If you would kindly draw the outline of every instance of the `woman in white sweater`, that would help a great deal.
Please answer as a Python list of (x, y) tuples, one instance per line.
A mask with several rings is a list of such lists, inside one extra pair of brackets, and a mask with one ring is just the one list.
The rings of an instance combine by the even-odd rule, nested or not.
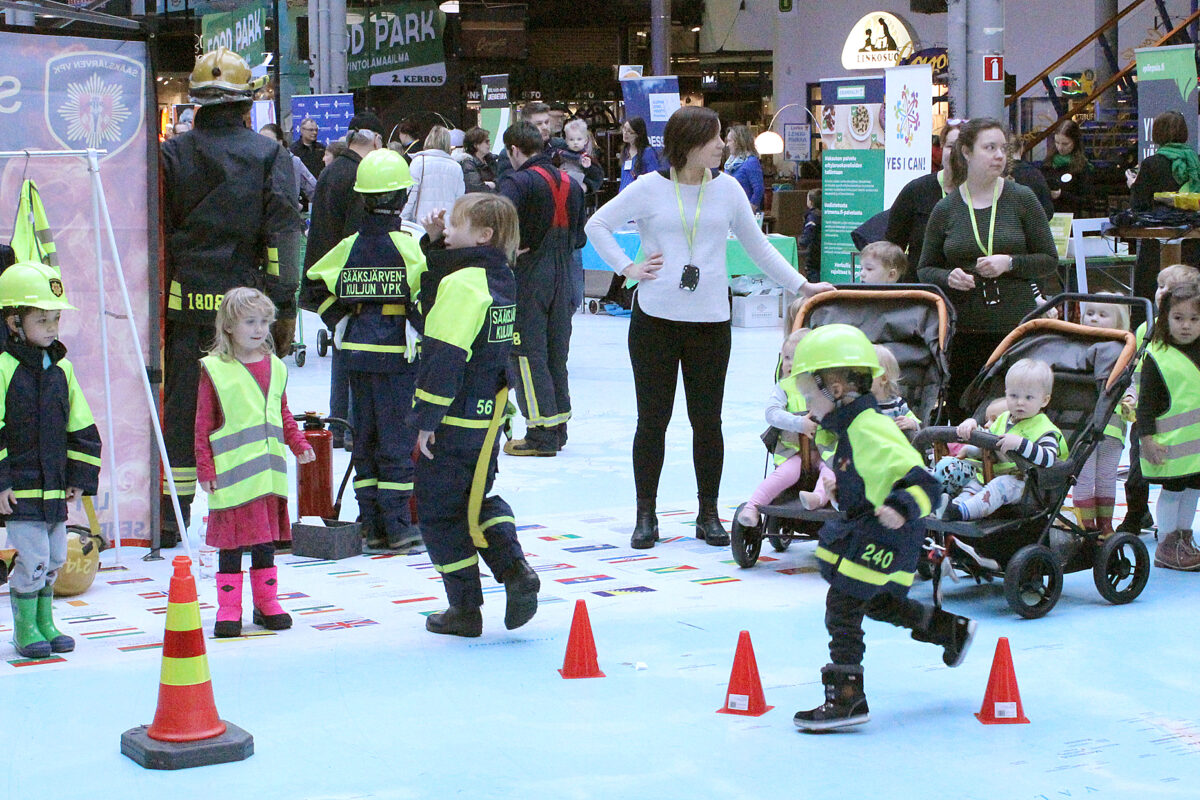
[[(696, 536), (717, 547), (730, 541), (718, 517), (717, 500), (723, 463), (721, 409), (730, 349), (730, 312), (725, 242), (731, 230), (761, 271), (790, 291), (811, 295), (834, 288), (828, 283), (809, 283), (771, 245), (758, 226), (746, 195), (736, 179), (717, 171), (724, 156), (718, 115), (707, 108), (683, 107), (672, 114), (664, 132), (664, 154), (670, 168), (643, 175), (595, 213), (585, 227), (590, 242), (615, 272), (638, 282), (628, 338), (639, 417), (632, 447), (638, 518), (630, 546), (650, 549), (658, 538), (656, 496), (663, 462), (666, 430), (671, 416), (678, 373), (682, 372), (689, 417), (693, 431), (693, 458), (699, 501)], [(634, 264), (615, 241), (612, 232), (630, 220), (638, 226), (645, 260)]]
[(410, 162), (410, 172), (414, 182), (408, 191), (408, 200), (402, 212), (402, 218), (416, 223), (438, 210), (451, 210), (457, 198), (465, 194), (463, 171), (459, 163), (452, 156), (449, 130), (441, 126), (433, 126), (425, 139), (425, 149), (415, 154)]

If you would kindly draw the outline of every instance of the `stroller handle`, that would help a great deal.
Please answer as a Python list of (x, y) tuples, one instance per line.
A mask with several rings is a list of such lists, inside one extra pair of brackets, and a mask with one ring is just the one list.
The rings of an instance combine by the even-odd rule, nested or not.
[(1141, 297), (1131, 297), (1118, 295), (1069, 292), (1058, 294), (1038, 306), (1021, 320), (1021, 325), (1042, 316), (1049, 310), (1067, 302), (1091, 302), (1099, 304), (1108, 304), (1127, 305), (1131, 307), (1139, 306), (1143, 307), (1148, 328), (1152, 327), (1154, 318), (1153, 307), (1149, 300)]
[[(961, 442), (955, 426), (930, 426), (919, 431), (912, 443), (915, 448), (922, 450), (936, 442)], [(965, 442), (982, 450), (998, 451), (998, 445), (1003, 437), (981, 429), (976, 429)], [(1017, 452), (1011, 452), (1005, 455), (1024, 469), (1035, 466)]]

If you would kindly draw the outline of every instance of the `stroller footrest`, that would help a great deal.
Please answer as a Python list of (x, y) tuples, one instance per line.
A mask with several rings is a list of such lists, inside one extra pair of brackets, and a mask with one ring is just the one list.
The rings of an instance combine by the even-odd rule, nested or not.
[(761, 506), (759, 510), (761, 514), (779, 518), (799, 520), (814, 522), (825, 522), (841, 518), (840, 513), (829, 507), (811, 510), (805, 508), (802, 502), (798, 498), (786, 502)]

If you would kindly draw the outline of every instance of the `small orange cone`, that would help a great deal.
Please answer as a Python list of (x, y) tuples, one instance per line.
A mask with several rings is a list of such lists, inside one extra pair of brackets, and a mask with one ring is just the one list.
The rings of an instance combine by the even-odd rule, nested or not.
[(190, 570), (191, 560), (185, 556), (176, 556), (173, 561), (174, 572), (170, 580), (157, 711), (152, 724), (131, 729), (122, 735), (121, 752), (148, 769), (177, 769), (243, 760), (253, 754), (253, 736), (236, 726), (219, 719), (215, 705), (194, 579)]
[(716, 712), (749, 716), (760, 716), (775, 707), (766, 705), (753, 649), (748, 631), (740, 631), (733, 667), (727, 689), (725, 705)]
[(559, 671), (561, 676), (566, 679), (606, 677), (598, 666), (596, 649), (590, 625), (590, 621), (584, 600), (580, 599), (576, 603), (563, 667)]
[(1009, 642), (1006, 637), (1000, 637), (996, 649), (987, 688), (981, 709), (975, 716), (984, 724), (1018, 724), (1031, 722), (1024, 714), (1010, 651)]

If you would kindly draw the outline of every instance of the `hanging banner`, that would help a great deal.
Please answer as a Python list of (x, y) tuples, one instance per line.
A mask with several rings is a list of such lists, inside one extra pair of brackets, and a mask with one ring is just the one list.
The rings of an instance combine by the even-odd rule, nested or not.
[(621, 82), (626, 118), (641, 117), (645, 122), (651, 146), (661, 151), (663, 144), (663, 133), (667, 121), (673, 112), (681, 107), (677, 76), (655, 76), (623, 80)]
[(1197, 150), (1199, 122), (1195, 113), (1196, 103), (1197, 74), (1194, 46), (1188, 45), (1135, 49), (1138, 86), (1137, 96), (1139, 124), (1139, 139), (1138, 162), (1155, 153), (1157, 148), (1152, 139), (1153, 120), (1158, 115), (1169, 110), (1193, 109), (1184, 114), (1188, 127), (1190, 147)]
[(883, 127), (885, 134), (884, 206), (890, 207), (901, 189), (911, 181), (932, 171), (932, 131), (933, 119), (932, 94), (933, 88), (931, 67), (927, 64), (892, 68), (885, 70), (885, 102), (883, 108)]
[(349, 129), (349, 123), (354, 115), (353, 94), (341, 94), (309, 95), (293, 95), (290, 102), (291, 108), (291, 133), (293, 142), (299, 140), (301, 123), (309, 117), (317, 123), (319, 129), (317, 140), (325, 145), (334, 140), (345, 137)]
[(503, 149), (502, 136), (511, 123), (512, 109), (509, 98), (507, 74), (481, 76), (481, 106), (478, 126), (489, 132), (493, 149)]
[(861, 79), (821, 80), (822, 107), (820, 117), (821, 140), (823, 144), (822, 171), (821, 271), (823, 280), (841, 283), (852, 282), (851, 255), (855, 249), (849, 233), (884, 208), (884, 139), (883, 116), (885, 87), (883, 78), (874, 77)]
[(807, 123), (785, 123), (783, 127), (784, 133), (784, 159), (790, 161), (807, 161), (811, 159), (811, 124)]
[(446, 75), (443, 39), (445, 16), (436, 2), (424, 1), (391, 4), (372, 9), (366, 14), (347, 13), (349, 48), (347, 55), (348, 84), (350, 88), (361, 88), (368, 85), (383, 86), (439, 86), (445, 83)]
[(208, 52), (222, 46), (239, 53), (252, 68), (265, 60), (265, 32), (270, 13), (268, 1), (259, 0), (227, 13), (206, 14), (201, 17), (201, 34), (202, 52)]
[[(145, 43), (21, 33), (0, 33), (0, 50), (7, 57), (0, 89), (0, 151), (106, 149), (99, 168), (125, 279), (138, 328), (138, 342), (131, 341), (107, 232), (101, 232), (101, 252), (97, 254), (89, 166), (82, 156), (0, 159), (0, 241), (9, 241), (23, 179), (32, 177), (39, 188), (59, 260), (66, 297), (77, 310), (63, 312), (59, 332), (103, 439), (104, 453), (96, 506), (105, 535), (114, 538), (110, 471), (115, 464), (123, 539), (148, 544), (152, 501), (157, 507), (158, 463), (142, 380), (147, 364), (158, 366), (159, 352), (150, 352), (149, 322), (151, 303), (149, 253), (151, 234), (148, 217), (148, 135), (155, 135), (153, 118), (147, 127), (148, 58)], [(109, 440), (99, 308), (98, 261), (105, 271), (105, 304), (108, 311), (110, 394), (120, 413), (113, 418), (115, 442)], [(85, 521), (78, 502), (70, 510), (72, 521)]]

